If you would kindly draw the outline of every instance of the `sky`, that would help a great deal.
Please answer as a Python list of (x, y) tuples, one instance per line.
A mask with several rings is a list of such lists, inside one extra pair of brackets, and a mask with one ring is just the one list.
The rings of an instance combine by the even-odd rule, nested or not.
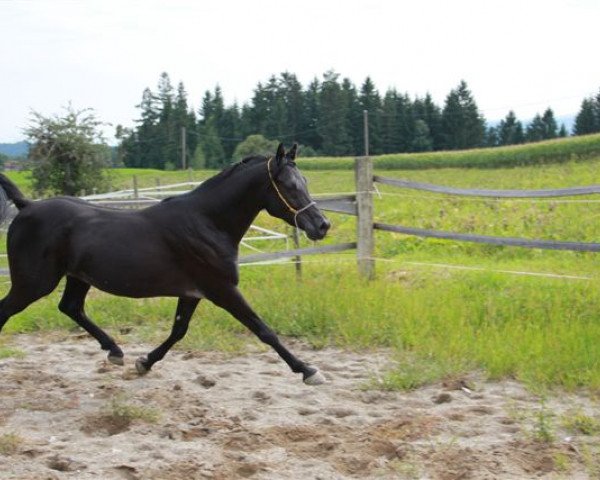
[(599, 0), (297, 0), (293, 2), (285, 0), (0, 0), (0, 144), (22, 140), (33, 110), (46, 116), (60, 114), (69, 103), (76, 109), (93, 108), (98, 118), (109, 125), (103, 128), (107, 140), (114, 145), (114, 126), (134, 127), (143, 90), (148, 87), (155, 91), (161, 72), (167, 72), (173, 84), (184, 82), (190, 105), (197, 109), (206, 90), (221, 86), (227, 104), (249, 102), (257, 83), (285, 71), (295, 73), (304, 86), (330, 69), (360, 85), (369, 75), (382, 94), (390, 87), (414, 97), (429, 93), (440, 107), (448, 94), (464, 78), (486, 120), (499, 120), (512, 110), (524, 121), (551, 106), (556, 116), (576, 115), (583, 99), (600, 92), (600, 63), (598, 59), (600, 4)]

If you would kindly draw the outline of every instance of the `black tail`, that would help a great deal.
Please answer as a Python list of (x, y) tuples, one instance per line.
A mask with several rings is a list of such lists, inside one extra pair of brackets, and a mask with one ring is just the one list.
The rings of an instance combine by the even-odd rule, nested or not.
[(0, 185), (6, 194), (7, 197), (13, 202), (16, 207), (20, 210), (25, 207), (31, 203), (31, 201), (25, 198), (22, 193), (16, 185), (8, 178), (3, 174), (0, 173)]

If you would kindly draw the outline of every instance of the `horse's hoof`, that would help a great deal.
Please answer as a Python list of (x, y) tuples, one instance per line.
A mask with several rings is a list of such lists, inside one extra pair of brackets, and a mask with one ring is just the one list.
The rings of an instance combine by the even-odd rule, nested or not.
[(308, 376), (305, 376), (304, 380), (303, 380), (306, 385), (315, 386), (324, 384), (326, 381), (325, 377), (316, 369), (314, 369), (314, 372), (309, 374)]
[(113, 364), (120, 366), (124, 366), (124, 359), (122, 353), (120, 356), (111, 354), (109, 353), (107, 357), (108, 361)]
[(139, 375), (143, 375), (147, 374), (150, 370), (145, 364), (148, 360), (146, 357), (141, 357), (136, 360), (135, 365), (137, 371)]

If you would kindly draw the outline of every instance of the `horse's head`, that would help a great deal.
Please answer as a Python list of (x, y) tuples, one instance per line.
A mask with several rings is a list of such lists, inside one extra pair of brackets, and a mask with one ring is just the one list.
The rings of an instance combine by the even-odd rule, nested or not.
[(323, 238), (330, 227), (330, 223), (317, 207), (315, 203), (311, 198), (307, 188), (307, 182), (298, 169), (295, 162), (297, 147), (296, 143), (286, 154), (283, 144), (279, 144), (276, 155), (267, 161), (267, 169), (270, 182), (266, 208), (271, 215), (282, 219), (291, 225), (302, 229), (311, 240), (319, 240)]

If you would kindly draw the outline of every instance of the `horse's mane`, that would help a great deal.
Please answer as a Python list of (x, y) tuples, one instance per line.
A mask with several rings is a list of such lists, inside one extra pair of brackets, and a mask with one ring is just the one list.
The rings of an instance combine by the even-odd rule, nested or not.
[(216, 185), (221, 183), (227, 179), (241, 168), (246, 166), (250, 166), (267, 161), (268, 157), (260, 155), (255, 155), (246, 157), (240, 161), (226, 167), (220, 172), (216, 175), (203, 182), (198, 188), (210, 188)]
[(241, 168), (253, 165), (267, 161), (268, 157), (260, 155), (253, 155), (255, 156), (250, 156), (243, 159), (226, 167), (217, 174), (204, 181), (196, 188), (184, 194), (165, 198), (161, 201), (169, 201), (175, 198), (182, 197), (186, 195), (192, 194), (197, 191), (209, 189), (219, 185), (225, 181)]

